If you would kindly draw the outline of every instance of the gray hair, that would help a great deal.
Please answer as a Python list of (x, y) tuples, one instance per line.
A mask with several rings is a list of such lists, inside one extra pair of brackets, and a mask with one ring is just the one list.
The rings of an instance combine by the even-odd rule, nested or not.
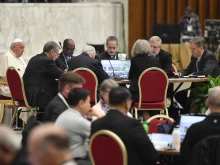
[(189, 41), (190, 44), (194, 43), (196, 46), (201, 47), (201, 45), (204, 49), (205, 47), (206, 42), (205, 39), (202, 37), (195, 37)]
[(6, 146), (10, 148), (10, 150), (14, 151), (12, 152), (17, 152), (20, 148), (21, 141), (20, 143), (19, 138), (17, 134), (8, 127), (4, 125), (1, 125), (0, 128), (0, 149), (2, 145), (3, 146)]
[(158, 42), (158, 46), (160, 46), (162, 43), (162, 41), (160, 37), (156, 36), (152, 36), (149, 41), (150, 42), (156, 42), (154, 41)]
[(92, 54), (96, 54), (96, 51), (94, 47), (90, 45), (87, 45), (83, 48), (82, 53), (87, 53), (88, 55)]
[(150, 52), (151, 48), (151, 47), (148, 41), (144, 39), (138, 39), (134, 44), (132, 48), (132, 53), (131, 51), (132, 56), (135, 56), (139, 54), (148, 54)]
[(115, 80), (109, 79), (107, 79), (103, 81), (100, 86), (100, 99), (101, 97), (101, 92), (106, 92), (108, 88), (112, 88), (119, 87), (119, 85)]
[(187, 14), (191, 14), (193, 11), (191, 7), (187, 6), (184, 10), (184, 13)]
[(50, 41), (48, 42), (44, 45), (43, 52), (50, 52), (51, 50), (55, 50), (55, 51), (59, 49), (60, 47), (57, 43), (53, 41)]
[(106, 46), (108, 43), (108, 41), (115, 41), (117, 44), (118, 46), (118, 39), (114, 36), (109, 36), (106, 40)]
[(218, 87), (215, 87), (211, 89), (209, 94), (208, 97), (209, 102), (211, 105), (212, 106), (218, 108), (220, 108), (220, 86), (216, 86)]

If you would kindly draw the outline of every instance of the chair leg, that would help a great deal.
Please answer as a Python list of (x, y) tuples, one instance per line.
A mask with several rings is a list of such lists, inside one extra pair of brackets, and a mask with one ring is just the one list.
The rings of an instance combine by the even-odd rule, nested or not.
[(135, 111), (135, 119), (138, 119), (137, 110), (138, 109), (134, 107)]
[(12, 127), (17, 113), (18, 109), (16, 106), (14, 113), (13, 112), (13, 116), (11, 120), (10, 127)]
[[(19, 127), (18, 126), (18, 122), (19, 116), (18, 109), (17, 107), (16, 120), (16, 125), (14, 129), (14, 130), (18, 130), (16, 131), (21, 130), (23, 129)], [(22, 111), (22, 110), (23, 109), (19, 110)]]
[(3, 102), (1, 105), (1, 109), (0, 120), (0, 124), (3, 122), (5, 109), (5, 104)]
[(166, 111), (166, 115), (169, 116), (168, 110), (166, 106), (166, 110), (164, 111)]

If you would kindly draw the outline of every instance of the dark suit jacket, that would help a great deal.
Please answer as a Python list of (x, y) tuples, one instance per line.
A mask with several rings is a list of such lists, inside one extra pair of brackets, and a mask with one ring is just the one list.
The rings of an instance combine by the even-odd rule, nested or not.
[(216, 135), (220, 135), (220, 113), (213, 113), (209, 115), (202, 121), (194, 124), (187, 130), (187, 131), (186, 135), (181, 146), (181, 155), (184, 161), (189, 162), (192, 154), (192, 150), (195, 145), (201, 140), (209, 136)]
[(99, 84), (101, 84), (102, 81), (108, 78), (109, 78), (108, 74), (104, 71), (101, 63), (99, 60), (92, 58), (86, 53), (82, 53), (81, 55), (75, 57), (68, 61), (69, 69), (69, 71), (71, 71), (75, 69), (80, 67), (84, 67), (89, 69), (93, 71), (96, 75), (98, 79)]
[(159, 50), (161, 51), (157, 54), (156, 58), (157, 57), (159, 58), (160, 62), (161, 69), (166, 70), (164, 71), (168, 70), (171, 70), (172, 68), (172, 55), (168, 52), (162, 49)]
[[(63, 53), (62, 52), (58, 55), (60, 56), (55, 60), (56, 65), (61, 69), (63, 70), (68, 69), (68, 65)], [(73, 57), (72, 55), (71, 60)]]
[(43, 53), (35, 56), (31, 58), (28, 64), (24, 74), (23, 77), (25, 91), (28, 103), (33, 106), (37, 106), (41, 109), (44, 109), (46, 106), (58, 92), (58, 85), (56, 80), (54, 79), (58, 79), (63, 72), (60, 68), (57, 67), (54, 61), (46, 56), (47, 55)]
[(193, 73), (193, 75), (204, 75), (206, 76), (211, 75), (212, 77), (216, 77), (220, 75), (220, 71), (215, 55), (210, 51), (206, 49), (205, 49), (200, 60), (198, 64), (198, 73), (197, 71), (196, 64), (197, 58), (195, 58), (192, 54), (191, 59), (191, 61), (187, 68), (185, 70), (181, 71), (181, 74), (182, 76), (187, 75)]
[(152, 67), (159, 67), (160, 69), (160, 63), (159, 59), (152, 56), (147, 55), (143, 55), (139, 54), (134, 57), (131, 58), (131, 64), (129, 72), (129, 80), (131, 80), (130, 88), (128, 88), (132, 91), (138, 91), (138, 79), (140, 75), (144, 70), (149, 68)]
[(220, 136), (218, 135), (214, 136), (210, 136), (205, 138), (199, 142), (194, 146), (190, 163), (190, 165), (219, 165), (220, 163), (220, 156), (219, 158), (220, 152)]
[(44, 116), (43, 121), (48, 122), (55, 122), (59, 115), (67, 109), (68, 109), (68, 108), (61, 98), (57, 95), (56, 95), (46, 107), (45, 109), (45, 113)]
[(100, 60), (110, 60), (108, 59), (113, 60), (118, 60), (119, 58), (118, 57), (118, 53), (120, 52), (116, 52), (116, 58), (111, 59), (111, 57), (106, 50), (105, 52), (104, 52), (100, 54), (99, 55)]
[(124, 143), (127, 150), (128, 158), (128, 164), (131, 165), (146, 165), (155, 164), (157, 160), (158, 156), (158, 154), (153, 145), (149, 139), (140, 121), (131, 118), (127, 116), (126, 116), (117, 110), (110, 110), (107, 114), (107, 115), (93, 122), (91, 128), (91, 136), (96, 132), (103, 129), (109, 130), (113, 132), (119, 136)]

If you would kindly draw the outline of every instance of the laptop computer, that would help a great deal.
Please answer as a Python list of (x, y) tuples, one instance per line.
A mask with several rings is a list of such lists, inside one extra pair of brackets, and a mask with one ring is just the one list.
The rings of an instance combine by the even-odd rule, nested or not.
[(189, 127), (193, 124), (201, 121), (205, 119), (206, 117), (207, 116), (203, 116), (187, 115), (181, 115), (180, 122), (180, 127), (179, 125), (180, 129), (181, 142), (185, 137), (186, 133)]
[(128, 75), (130, 68), (130, 60), (101, 60), (102, 65), (104, 70), (109, 76), (110, 78), (122, 80), (128, 80)]

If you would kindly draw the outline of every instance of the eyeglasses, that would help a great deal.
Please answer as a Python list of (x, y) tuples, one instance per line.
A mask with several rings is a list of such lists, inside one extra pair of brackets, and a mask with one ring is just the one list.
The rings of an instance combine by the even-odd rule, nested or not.
[(63, 46), (70, 52), (76, 52), (76, 48), (71, 49), (66, 46)]

